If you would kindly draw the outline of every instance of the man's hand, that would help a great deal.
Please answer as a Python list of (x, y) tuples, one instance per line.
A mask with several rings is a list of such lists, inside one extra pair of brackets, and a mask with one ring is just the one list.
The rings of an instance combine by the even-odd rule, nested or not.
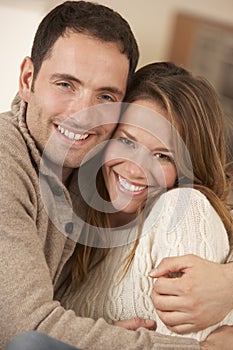
[[(151, 277), (158, 278), (155, 283), (152, 296), (153, 302), (159, 316), (169, 329), (180, 334), (185, 334), (191, 332), (196, 332), (219, 322), (220, 322), (233, 307), (233, 264), (217, 264), (193, 255), (187, 255), (180, 257), (171, 257), (163, 259), (157, 268), (150, 273)], [(183, 272), (180, 278), (169, 278), (169, 274), (174, 276), (174, 272)]]
[(209, 335), (206, 340), (200, 343), (200, 349), (203, 350), (220, 350), (218, 349), (225, 350), (232, 350), (233, 346), (233, 327), (229, 326), (222, 326)]
[(117, 321), (113, 323), (116, 327), (117, 326), (125, 328), (129, 330), (136, 330), (141, 327), (146, 328), (151, 330), (155, 330), (156, 328), (156, 322), (152, 320), (147, 319), (133, 318), (134, 319)]

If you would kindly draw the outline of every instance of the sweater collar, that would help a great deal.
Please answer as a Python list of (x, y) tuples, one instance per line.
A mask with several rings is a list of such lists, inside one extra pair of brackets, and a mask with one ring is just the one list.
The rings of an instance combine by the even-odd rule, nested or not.
[(41, 153), (38, 149), (34, 141), (29, 132), (26, 122), (26, 117), (27, 103), (20, 99), (19, 94), (17, 94), (14, 99), (11, 106), (12, 112), (17, 118), (20, 131), (30, 151), (32, 157), (38, 169), (40, 168), (41, 157)]
[[(18, 92), (12, 103), (11, 108), (13, 115), (17, 117), (19, 129), (24, 139), (31, 154), (31, 156), (39, 172), (44, 175), (47, 176), (56, 183), (60, 183), (59, 177), (52, 171), (49, 165), (42, 157), (41, 153), (37, 147), (35, 142), (30, 133), (26, 123), (26, 119), (27, 103), (20, 99)], [(77, 183), (76, 181), (77, 177), (76, 175), (77, 171), (74, 171), (73, 177), (71, 175), (72, 180), (70, 183), (69, 189), (72, 188), (72, 193), (77, 193)]]

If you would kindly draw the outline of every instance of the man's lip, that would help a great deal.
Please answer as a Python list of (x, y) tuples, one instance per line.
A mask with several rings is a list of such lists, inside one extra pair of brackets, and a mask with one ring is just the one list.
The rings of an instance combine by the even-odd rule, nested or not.
[(57, 128), (59, 132), (68, 138), (72, 140), (78, 141), (79, 140), (84, 140), (88, 138), (89, 134), (90, 133), (88, 133), (73, 131), (70, 129), (64, 127), (60, 125), (59, 124)]
[(95, 128), (90, 125), (83, 125), (83, 126), (79, 124), (71, 123), (67, 123), (67, 121), (62, 122), (56, 121), (57, 122), (53, 122), (56, 128), (57, 127), (59, 126), (64, 128), (76, 133), (94, 133)]
[(70, 142), (77, 143), (75, 142), (81, 143), (79, 142), (84, 142), (90, 139), (91, 136), (92, 138), (95, 134), (92, 130), (92, 132), (89, 131), (87, 132), (83, 130), (75, 130), (71, 128), (67, 128), (67, 127), (60, 124), (55, 124), (55, 128), (58, 133), (66, 140)]

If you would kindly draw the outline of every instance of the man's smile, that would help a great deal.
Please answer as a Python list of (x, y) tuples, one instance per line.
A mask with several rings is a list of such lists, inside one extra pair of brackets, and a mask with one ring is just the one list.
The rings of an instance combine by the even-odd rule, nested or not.
[(85, 133), (81, 134), (79, 133), (75, 133), (72, 131), (68, 129), (63, 127), (60, 125), (59, 124), (57, 128), (58, 130), (58, 131), (69, 139), (72, 140), (76, 141), (80, 140), (84, 140), (88, 138), (89, 134)]

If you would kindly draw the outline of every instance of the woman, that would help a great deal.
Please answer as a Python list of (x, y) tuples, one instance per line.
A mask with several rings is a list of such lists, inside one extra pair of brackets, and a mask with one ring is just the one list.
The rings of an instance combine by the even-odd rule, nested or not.
[[(163, 257), (193, 253), (220, 263), (226, 261), (232, 239), (232, 220), (227, 200), (231, 186), (232, 174), (228, 172), (223, 129), (223, 114), (216, 94), (211, 86), (202, 78), (196, 78), (182, 68), (166, 62), (147, 65), (139, 70), (133, 78), (126, 97), (127, 104), (118, 127), (105, 152), (102, 169), (98, 174), (97, 184), (98, 190), (98, 202), (93, 198), (92, 206), (89, 210), (89, 221), (82, 233), (87, 245), (78, 245), (76, 259), (73, 269), (73, 279), (69, 293), (64, 299), (64, 306), (74, 308), (78, 315), (96, 318), (103, 317), (109, 322), (136, 317), (151, 318), (157, 320), (157, 332), (174, 335), (160, 320), (154, 309), (150, 296), (153, 288), (153, 280), (148, 277), (150, 271)], [(220, 324), (188, 336), (202, 340)], [(233, 314), (229, 313), (221, 324), (233, 324)], [(179, 277), (178, 273), (169, 277)], [(105, 249), (92, 248), (101, 246)]]

